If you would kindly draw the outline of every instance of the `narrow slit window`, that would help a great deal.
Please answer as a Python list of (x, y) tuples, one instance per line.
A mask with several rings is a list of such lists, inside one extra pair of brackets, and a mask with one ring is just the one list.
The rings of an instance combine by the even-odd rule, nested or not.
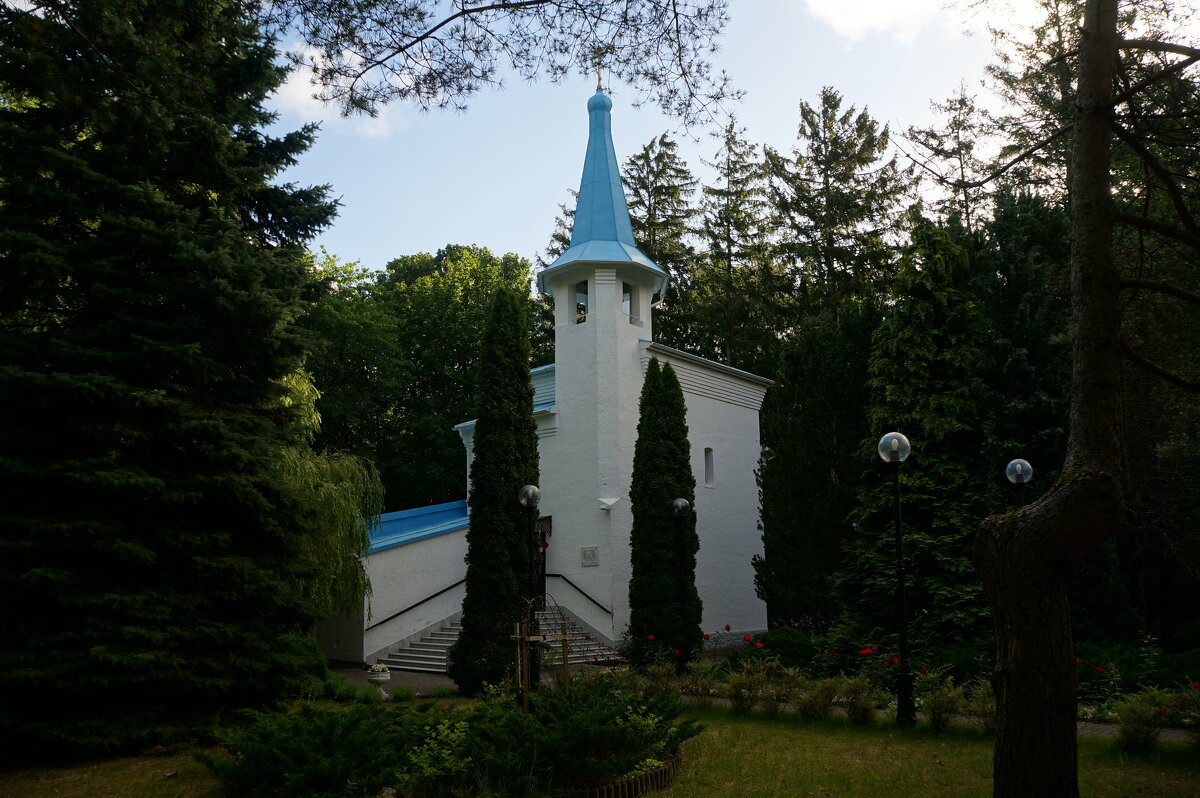
[(588, 311), (588, 282), (585, 280), (576, 284), (575, 289), (576, 313), (576, 323), (579, 324), (586, 322)]
[(622, 312), (630, 323), (634, 321), (633, 308), (633, 287), (628, 283), (622, 283)]
[(711, 448), (704, 448), (704, 485), (711, 486), (715, 484), (715, 475), (714, 450)]

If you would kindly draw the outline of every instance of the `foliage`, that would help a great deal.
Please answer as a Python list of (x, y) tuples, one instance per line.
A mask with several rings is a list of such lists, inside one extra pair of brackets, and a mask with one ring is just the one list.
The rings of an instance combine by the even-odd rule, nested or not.
[(664, 133), (644, 146), (641, 151), (629, 157), (623, 166), (622, 175), (634, 237), (640, 250), (669, 275), (670, 285), (655, 313), (654, 324), (655, 339), (673, 346), (686, 335), (692, 304), (692, 271), (695, 253), (692, 243), (695, 209), (690, 203), (698, 182), (677, 153), (677, 144)]
[(1172, 701), (1170, 695), (1162, 691), (1153, 690), (1135, 694), (1118, 703), (1116, 709), (1118, 727), (1117, 728), (1116, 744), (1119, 749), (1126, 752), (1144, 751), (1150, 749), (1158, 742), (1162, 729), (1166, 726), (1171, 714)]
[(202, 759), (236, 792), (257, 795), (374, 796), (386, 787), (396, 787), (402, 795), (460, 795), (470, 790), (499, 795), (551, 795), (618, 779), (649, 762), (665, 760), (703, 729), (692, 719), (679, 720), (682, 707), (678, 699), (652, 695), (641, 697), (601, 680), (594, 683), (574, 682), (569, 690), (545, 690), (533, 695), (529, 714), (522, 711), (511, 693), (493, 689), (475, 705), (458, 708), (367, 706), (325, 709), (303, 704), (293, 712), (255, 715), (247, 727), (222, 734), (229, 755), (202, 755)]
[(672, 515), (672, 501), (680, 497), (695, 507), (695, 480), (691, 470), (685, 405), (681, 387), (670, 363), (662, 366), (652, 357), (647, 368), (640, 400), (640, 413), (630, 490), (633, 521), (630, 536), (631, 576), (629, 586), (630, 617), (628, 655), (633, 663), (644, 666), (649, 663), (655, 642), (671, 651), (679, 672), (698, 654), (701, 646), (701, 602), (695, 584), (695, 559), (699, 547), (694, 509), (681, 518)]
[(965, 250), (953, 239), (953, 232), (914, 215), (911, 242), (896, 274), (895, 302), (874, 334), (870, 366), (870, 387), (876, 400), (868, 415), (873, 436), (863, 443), (862, 461), (877, 463), (874, 483), (860, 491), (861, 506), (853, 513), (858, 533), (848, 541), (848, 561), (838, 580), (839, 591), (848, 604), (846, 621), (852, 629), (895, 628), (896, 590), (893, 485), (875, 452), (877, 436), (894, 429), (904, 432), (912, 442), (913, 454), (900, 469), (908, 611), (914, 648), (928, 647), (986, 629), (987, 614), (981, 585), (975, 579), (970, 557), (976, 524), (983, 513), (979, 478), (972, 470), (983, 412), (978, 402), (980, 354), (984, 328), (977, 302), (969, 291), (970, 267)]
[[(474, 417), (482, 335), (494, 294), (503, 287), (527, 296), (531, 270), (527, 260), (510, 254), (500, 257), (481, 247), (450, 245), (433, 254), (424, 253), (392, 259), (381, 274), (372, 274), (327, 255), (317, 266), (316, 275), (337, 287), (316, 303), (300, 321), (318, 337), (307, 364), (321, 393), (318, 405), (323, 424), (314, 444), (320, 449), (349, 452), (375, 463), (384, 487), (387, 509), (398, 510), (464, 498), (463, 444), (453, 426)], [(543, 340), (533, 363), (552, 360), (548, 343)], [(539, 313), (535, 299), (526, 298), (526, 309), (532, 320)]]
[(888, 157), (889, 132), (864, 111), (856, 113), (853, 105), (843, 110), (843, 96), (831, 87), (822, 88), (816, 106), (801, 102), (798, 136), (802, 143), (789, 159), (768, 146), (765, 151), (772, 200), (781, 234), (777, 252), (789, 265), (794, 280), (802, 286), (815, 283), (830, 295), (861, 297), (881, 290), (890, 272), (890, 243), (899, 229), (901, 203), (908, 189), (909, 180), (897, 165), (895, 156)]
[(533, 388), (530, 382), (528, 327), (519, 294), (502, 288), (495, 293), (490, 317), (481, 342), (478, 412), (474, 433), (474, 457), (471, 465), (470, 514), (465, 598), (463, 604), (462, 633), (450, 650), (449, 673), (464, 694), (477, 694), (486, 683), (500, 683), (513, 669), (512, 630), (525, 613), (525, 600), (531, 597), (537, 551), (533, 516), (516, 501), (521, 486), (537, 484), (539, 464), (535, 423), (532, 417)]
[(921, 708), (934, 732), (942, 733), (948, 730), (951, 719), (962, 713), (966, 704), (965, 690), (960, 686), (955, 685), (953, 677), (931, 672), (919, 675), (915, 684), (915, 691)]
[(0, 610), (7, 633), (22, 643), (0, 652), (0, 732), (24, 746), (59, 753), (142, 744), (227, 704), (263, 702), (288, 688), (278, 671), (305, 656), (287, 636), (310, 625), (336, 600), (313, 553), (353, 549), (361, 533), (312, 504), (332, 480), (359, 478), (348, 471), (291, 473), (279, 463), (281, 451), (303, 460), (303, 408), (291, 401), (286, 378), (300, 366), (305, 343), (291, 322), (320, 289), (307, 270), (302, 247), (334, 214), (324, 189), (271, 184), (312, 142), (312, 128), (276, 137), (262, 132), (271, 117), (262, 104), (283, 78), (270, 45), (231, 2), (106, 1), (0, 6), (0, 85), (15, 102), (0, 104), (0, 346), (0, 409), (12, 420), (0, 433), (0, 469), (9, 498), (0, 517)]
[(557, 82), (576, 72), (589, 77), (599, 69), (642, 90), (643, 98), (691, 123), (698, 120), (709, 105), (735, 96), (724, 73), (713, 75), (710, 57), (728, 18), (723, 0), (647, 1), (633, 3), (533, 0), (518, 3), (476, 4), (448, 7), (431, 0), (362, 0), (352, 3), (281, 0), (255, 7), (273, 34), (298, 33), (309, 48), (289, 54), (294, 62), (309, 67), (323, 88), (323, 98), (336, 100), (345, 111), (375, 112), (380, 104), (395, 100), (415, 103), (422, 108), (465, 108), (466, 99), (484, 86), (499, 86), (507, 70), (529, 81), (541, 76)]

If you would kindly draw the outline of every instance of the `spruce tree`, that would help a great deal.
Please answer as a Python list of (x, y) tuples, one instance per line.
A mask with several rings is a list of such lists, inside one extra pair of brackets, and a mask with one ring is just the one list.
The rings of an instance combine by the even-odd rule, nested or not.
[(686, 345), (693, 324), (692, 273), (695, 252), (691, 242), (695, 210), (691, 204), (697, 181), (677, 152), (677, 144), (664, 133), (644, 146), (642, 150), (626, 160), (622, 172), (634, 238), (640, 249), (670, 276), (670, 286), (661, 307), (655, 312), (655, 338), (672, 346)]
[(8, 642), (0, 651), (0, 736), (17, 743), (7, 754), (52, 743), (58, 753), (148, 743), (163, 729), (230, 704), (262, 702), (323, 661), (298, 637), (329, 605), (330, 593), (305, 586), (321, 566), (306, 554), (328, 549), (315, 540), (327, 531), (308, 491), (279, 462), (281, 452), (295, 445), (300, 409), (285, 378), (301, 365), (303, 341), (289, 323), (316, 288), (306, 269), (302, 242), (333, 215), (324, 191), (269, 183), (311, 142), (311, 129), (273, 139), (260, 129), (272, 119), (261, 103), (283, 78), (272, 48), (231, 4), (212, 0), (96, 1), (44, 4), (36, 14), (5, 5), (0, 16), (0, 346), (5, 354), (0, 370), (0, 476), (7, 497), (0, 513), (0, 615)]
[[(700, 653), (702, 604), (695, 586), (695, 559), (699, 549), (694, 508), (695, 480), (691, 470), (685, 403), (681, 387), (670, 364), (661, 366), (656, 358), (650, 358), (640, 399), (640, 414), (630, 490), (631, 509), (633, 517), (630, 541), (632, 571), (629, 588), (630, 619), (628, 652), (634, 665), (645, 666), (666, 652), (680, 670)], [(694, 509), (680, 518), (672, 514), (672, 501), (682, 498)]]
[(979, 306), (970, 289), (970, 270), (966, 252), (951, 232), (915, 216), (912, 242), (898, 266), (894, 302), (873, 335), (869, 369), (870, 406), (867, 417), (870, 435), (863, 443), (859, 463), (871, 467), (852, 518), (858, 533), (847, 542), (848, 558), (837, 582), (847, 610), (847, 632), (867, 635), (863, 643), (896, 630), (896, 587), (892, 482), (874, 449), (880, 436), (894, 429), (908, 436), (914, 451), (901, 470), (903, 522), (911, 635), (915, 646), (943, 644), (966, 636), (986, 634), (987, 611), (982, 589), (972, 570), (971, 552), (978, 519), (985, 514), (979, 472), (974, 466), (983, 445), (980, 371), (984, 326)]
[(471, 477), (466, 586), (460, 636), (450, 652), (449, 673), (463, 693), (477, 694), (486, 683), (498, 683), (512, 673), (514, 644), (512, 638), (514, 626), (523, 616), (534, 569), (537, 547), (532, 514), (518, 503), (518, 491), (525, 484), (537, 485), (539, 472), (536, 426), (532, 416), (533, 389), (530, 380), (528, 327), (523, 301), (516, 291), (504, 287), (497, 289), (482, 339), (478, 383), (478, 406)]

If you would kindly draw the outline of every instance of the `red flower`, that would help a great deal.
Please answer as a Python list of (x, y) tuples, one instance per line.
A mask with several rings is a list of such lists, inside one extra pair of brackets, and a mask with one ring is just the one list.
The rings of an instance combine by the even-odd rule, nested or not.
[(891, 662), (887, 660), (884, 660), (883, 665), (885, 667), (889, 667), (891, 664)]
[(757, 648), (761, 648), (763, 647), (763, 643), (761, 642), (755, 642), (756, 649)]
[(648, 640), (652, 641), (655, 639), (653, 634), (648, 634), (647, 637)]
[(1200, 682), (1192, 682), (1190, 687), (1194, 690), (1200, 690)]
[(891, 664), (898, 664), (899, 662), (898, 656), (894, 656), (891, 660)]
[(1077, 665), (1082, 664), (1082, 660), (1080, 658), (1076, 658), (1075, 662), (1076, 662)]
[(832, 655), (837, 653), (837, 649), (835, 648), (830, 648), (826, 650), (828, 654)]
[(1094, 667), (1097, 672), (1102, 674), (1106, 672), (1104, 667), (1097, 665), (1098, 666), (1094, 666)]
[(703, 634), (703, 640), (708, 640), (710, 639), (710, 635), (707, 633)]
[(585, 635), (584, 638), (584, 640), (589, 640), (591, 639), (590, 635)]
[(869, 648), (866, 648), (858, 650), (858, 655), (863, 656), (868, 655), (872, 653), (873, 649)]
[(923, 666), (921, 667), (920, 667), (919, 671), (923, 674), (927, 673), (927, 668)]
[(731, 631), (731, 626), (728, 624), (727, 623), (724, 627), (724, 629), (726, 632)]
[(678, 649), (674, 649), (673, 651), (673, 655), (677, 657), (680, 656), (681, 651)]
[(749, 642), (752, 640), (752, 636), (748, 634), (743, 637), (744, 642)]
[(544, 540), (540, 540), (540, 545), (543, 549), (547, 549), (550, 545), (548, 541)]

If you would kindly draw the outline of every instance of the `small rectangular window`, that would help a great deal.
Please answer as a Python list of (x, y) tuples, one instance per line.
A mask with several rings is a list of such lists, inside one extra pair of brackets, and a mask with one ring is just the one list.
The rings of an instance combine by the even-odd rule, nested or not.
[(711, 486), (715, 484), (714, 451), (712, 448), (704, 448), (704, 485)]
[(576, 323), (579, 324), (586, 322), (588, 311), (588, 282), (586, 280), (578, 282), (575, 287), (576, 300)]

